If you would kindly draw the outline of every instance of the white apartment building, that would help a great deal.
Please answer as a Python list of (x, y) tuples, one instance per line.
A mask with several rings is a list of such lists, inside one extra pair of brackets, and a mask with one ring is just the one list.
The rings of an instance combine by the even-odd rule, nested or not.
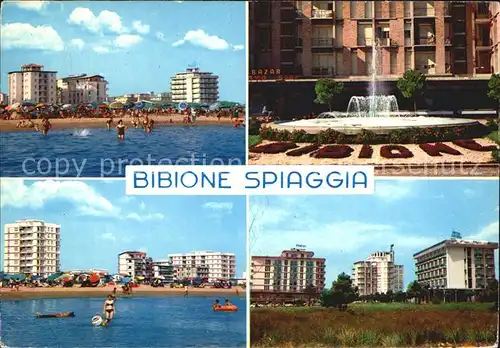
[(175, 278), (179, 280), (181, 280), (187, 278), (198, 278), (196, 277), (205, 278), (209, 278), (210, 274), (208, 266), (197, 266), (193, 267), (189, 266), (174, 266), (174, 270)]
[(387, 293), (389, 290), (393, 292), (404, 291), (403, 274), (404, 269), (403, 265), (398, 265), (394, 264), (394, 252), (391, 245), (391, 251), (385, 251), (372, 253), (366, 260), (354, 262), (352, 273), (353, 286), (358, 287), (359, 295), (362, 296), (371, 295), (377, 293)]
[(251, 261), (251, 291), (297, 292), (304, 292), (308, 285), (314, 286), (319, 293), (325, 288), (325, 267), (326, 260), (323, 258), (314, 258), (314, 252), (298, 248), (291, 249), (282, 251), (281, 255), (277, 256), (252, 256)]
[(172, 102), (172, 97), (170, 92), (163, 92), (161, 93), (151, 93), (151, 95), (149, 99), (151, 102), (166, 103)]
[(58, 79), (57, 84), (58, 102), (65, 104), (96, 103), (101, 103), (107, 100), (107, 88), (108, 83), (103, 76), (95, 75), (88, 76), (84, 73), (79, 75), (71, 75), (68, 77)]
[(8, 101), (9, 99), (7, 94), (3, 93), (0, 92), (0, 104), (8, 105), (9, 103)]
[(229, 253), (210, 251), (193, 251), (193, 252), (181, 254), (169, 254), (168, 258), (176, 268), (208, 268), (208, 280), (211, 282), (221, 279), (222, 280), (229, 280), (235, 278), (236, 257), (234, 253)]
[(173, 77), (171, 79), (171, 92), (172, 102), (176, 103), (185, 102), (192, 103), (213, 104), (217, 102), (219, 97), (218, 84), (218, 77), (209, 72), (200, 72), (198, 68), (189, 68), (184, 72), (178, 73)]
[(169, 260), (157, 260), (159, 261), (154, 261), (152, 266), (153, 268), (153, 277), (156, 278), (163, 277), (164, 280), (168, 282), (172, 282), (174, 279), (175, 271), (173, 266)]
[(486, 287), (490, 281), (495, 280), (495, 257), (494, 252), (498, 247), (498, 243), (485, 241), (476, 241), (451, 238), (436, 244), (413, 255), (416, 265), (416, 271), (417, 281), (423, 284), (427, 284), (433, 288), (452, 289), (481, 289)]
[(60, 225), (45, 222), (40, 220), (27, 219), (25, 220), (19, 220), (14, 223), (5, 224), (4, 237), (4, 272), (9, 273), (28, 273), (40, 276), (44, 278), (53, 273), (60, 271)]
[(153, 262), (152, 258), (148, 257), (145, 252), (135, 251), (124, 251), (118, 255), (118, 274), (126, 274), (132, 278), (139, 277), (143, 277), (147, 279), (153, 278), (154, 274), (153, 266)]
[(24, 101), (29, 101), (35, 103), (35, 104), (40, 103), (52, 104), (57, 102), (57, 88), (56, 75), (57, 71), (44, 71), (42, 65), (34, 64), (26, 64), (22, 66), (20, 71), (12, 71), (8, 73), (9, 77), (9, 98), (10, 104), (21, 103)]

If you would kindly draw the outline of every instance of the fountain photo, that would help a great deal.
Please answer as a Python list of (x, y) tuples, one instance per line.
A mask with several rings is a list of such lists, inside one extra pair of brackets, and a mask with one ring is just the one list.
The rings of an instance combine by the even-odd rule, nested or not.
[[(494, 35), (500, 27), (495, 15), (500, 12), (500, 5), (494, 2), (450, 3), (444, 1), (390, 2), (363, 1), (310, 1), (273, 3), (265, 1), (255, 1), (250, 5), (249, 138), (249, 164), (368, 164), (376, 166), (376, 172), (381, 175), (498, 176), (498, 108), (500, 97), (500, 54), (474, 48), (498, 44), (498, 35)], [(464, 61), (463, 54), (472, 56), (478, 63)], [(474, 26), (477, 36), (465, 31), (467, 26)], [(474, 45), (465, 45), (470, 38)]]

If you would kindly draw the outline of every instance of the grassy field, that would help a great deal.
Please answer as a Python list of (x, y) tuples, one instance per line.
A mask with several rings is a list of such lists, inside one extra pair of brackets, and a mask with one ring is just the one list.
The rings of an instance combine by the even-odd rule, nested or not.
[(360, 347), (398, 347), (435, 346), (440, 343), (446, 343), (452, 346), (460, 345), (481, 346), (491, 345), (496, 341), (497, 313), (491, 310), (492, 304), (463, 303), (459, 304), (421, 305), (395, 303), (391, 304), (355, 304), (349, 306), (349, 310), (343, 312), (333, 309), (308, 307), (288, 308), (267, 308), (251, 309), (251, 347), (330, 347), (335, 346)]

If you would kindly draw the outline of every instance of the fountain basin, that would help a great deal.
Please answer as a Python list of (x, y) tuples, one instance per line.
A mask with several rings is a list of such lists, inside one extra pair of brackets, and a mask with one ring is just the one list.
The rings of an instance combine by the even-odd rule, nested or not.
[(469, 119), (418, 116), (410, 117), (398, 117), (377, 115), (377, 117), (350, 117), (328, 118), (321, 118), (275, 123), (267, 126), (277, 129), (290, 131), (297, 130), (303, 130), (311, 134), (315, 134), (323, 130), (332, 129), (347, 135), (354, 135), (364, 130), (372, 131), (377, 134), (387, 134), (395, 130), (400, 130), (410, 128), (444, 128), (461, 126), (466, 127), (480, 124), (477, 120)]

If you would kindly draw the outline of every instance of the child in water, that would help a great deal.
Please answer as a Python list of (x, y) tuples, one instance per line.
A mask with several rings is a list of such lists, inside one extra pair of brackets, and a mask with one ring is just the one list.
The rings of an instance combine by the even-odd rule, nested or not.
[(125, 134), (125, 130), (128, 128), (122, 123), (124, 122), (120, 119), (117, 124), (116, 129), (118, 134), (118, 138), (121, 140), (124, 140)]

